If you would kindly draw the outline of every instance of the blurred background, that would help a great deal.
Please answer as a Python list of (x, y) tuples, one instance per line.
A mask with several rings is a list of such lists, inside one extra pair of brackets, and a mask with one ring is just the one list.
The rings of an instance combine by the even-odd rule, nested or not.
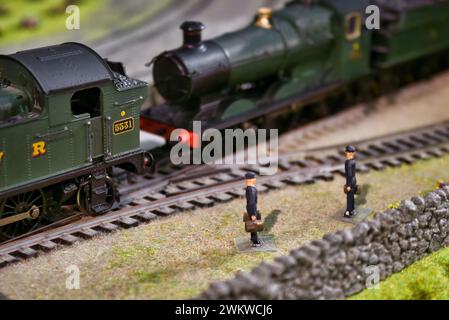
[[(144, 65), (163, 50), (175, 48), (181, 44), (182, 36), (179, 26), (184, 20), (200, 20), (207, 26), (203, 37), (208, 38), (242, 27), (250, 22), (260, 6), (269, 6), (275, 8), (282, 7), (286, 0), (137, 0), (0, 0), (0, 54), (10, 54), (21, 50), (71, 41), (81, 42), (92, 47), (104, 57), (111, 60), (124, 62), (128, 75), (147, 81), (152, 82), (150, 70)], [(79, 9), (79, 29), (67, 30), (66, 20), (73, 24), (74, 12), (65, 13), (70, 5), (76, 5)]]

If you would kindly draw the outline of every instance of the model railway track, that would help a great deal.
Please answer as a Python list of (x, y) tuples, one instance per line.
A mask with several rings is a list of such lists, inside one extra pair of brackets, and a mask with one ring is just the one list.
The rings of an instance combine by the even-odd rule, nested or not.
[(429, 80), (421, 81), (405, 87), (393, 93), (377, 98), (372, 101), (362, 103), (342, 111), (337, 114), (315, 121), (295, 129), (291, 130), (280, 137), (279, 144), (279, 153), (290, 152), (293, 150), (308, 150), (307, 146), (308, 142), (313, 141), (322, 136), (341, 130), (370, 117), (374, 115), (400, 106), (409, 101), (414, 97), (418, 97), (429, 92), (432, 88), (440, 86), (442, 87), (448, 82), (449, 76), (449, 72), (442, 72)]
[(341, 112), (337, 115), (328, 117), (318, 121), (313, 122), (302, 127), (286, 133), (280, 137), (279, 146), (279, 153), (291, 152), (291, 150), (302, 149), (302, 146), (307, 142), (322, 136), (342, 129), (348, 127), (352, 123), (356, 123), (361, 120), (368, 117), (373, 114), (381, 111), (382, 107), (371, 107), (367, 104), (361, 104)]
[[(310, 123), (285, 133), (280, 137), (279, 146), (279, 154), (290, 153), (293, 151), (310, 150), (310, 148), (303, 148), (304, 144), (321, 136), (337, 131), (372, 115), (391, 108), (395, 106), (383, 101), (386, 97), (382, 97), (372, 101), (359, 104), (342, 111), (335, 115), (321, 119), (315, 120)], [(120, 194), (129, 199), (128, 194), (140, 191), (145, 192), (156, 189), (169, 184), (172, 178), (178, 179), (184, 176), (183, 171), (188, 172), (192, 172), (192, 166), (185, 167), (173, 166), (168, 161), (153, 174), (143, 176), (135, 176), (133, 181), (126, 181), (126, 177), (118, 180)], [(423, 81), (403, 89), (395, 93), (394, 96), (400, 99), (403, 95), (418, 94), (427, 90), (431, 82), (427, 81)], [(435, 81), (440, 81), (443, 76), (435, 77)]]
[[(380, 103), (381, 98), (371, 103), (363, 103), (342, 111), (334, 116), (316, 120), (308, 124), (292, 130), (282, 135), (280, 139), (279, 153), (291, 152), (297, 150), (307, 151), (311, 149), (301, 147), (306, 143), (321, 136), (340, 130), (346, 127), (350, 124), (361, 120), (368, 117), (373, 114), (381, 112), (387, 108), (391, 108), (391, 105)], [(194, 172), (192, 168), (199, 166), (173, 166), (167, 158), (166, 161), (158, 161), (164, 163), (153, 173), (142, 176), (133, 175), (130, 180), (125, 170), (123, 171), (114, 178), (118, 186), (118, 190), (121, 197), (121, 207), (131, 202), (142, 193), (146, 194), (154, 190), (158, 190), (168, 185), (173, 182), (179, 182), (184, 180), (193, 178), (192, 174), (185, 176), (187, 172)], [(74, 214), (62, 219), (41, 227), (26, 234), (21, 235), (14, 239), (21, 239), (57, 227), (71, 223), (85, 216), (73, 208)], [(422, 82), (406, 88), (397, 93), (399, 96), (405, 93), (410, 94), (410, 92), (420, 92), (428, 89), (428, 82)], [(208, 173), (201, 170), (197, 175), (203, 175)], [(217, 169), (212, 169), (215, 174)], [(223, 172), (230, 169), (222, 169)]]
[[(382, 111), (387, 108), (391, 108), (390, 104), (381, 103), (383, 98), (379, 98), (371, 103), (363, 103), (355, 106), (343, 111), (332, 117), (316, 120), (299, 128), (291, 130), (280, 137), (279, 153), (302, 151), (310, 150), (310, 148), (303, 148), (302, 145), (323, 135), (340, 130), (345, 127), (350, 123), (360, 120), (371, 115)], [(143, 176), (137, 175), (129, 175), (124, 169), (113, 177), (118, 187), (118, 191), (121, 197), (121, 201), (118, 207), (123, 207), (132, 202), (135, 198), (167, 186), (171, 183), (175, 183), (194, 178), (193, 175), (201, 176), (208, 175), (207, 171), (201, 169), (199, 173), (194, 173), (198, 165), (182, 166), (176, 166), (171, 164), (170, 160), (168, 158), (159, 160), (158, 169), (153, 173), (149, 173)], [(21, 235), (10, 241), (24, 238), (45, 231), (74, 222), (85, 216), (75, 208), (72, 208), (74, 214), (62, 219), (41, 227), (28, 233)], [(423, 91), (428, 90), (429, 83), (425, 81), (406, 88), (398, 92), (396, 96), (415, 94)], [(218, 170), (215, 168), (211, 168), (213, 175), (219, 171), (229, 171), (229, 167)], [(439, 81), (439, 77), (434, 81)], [(186, 175), (187, 171), (191, 174)]]
[[(23, 238), (5, 243), (0, 246), (0, 268), (56, 249), (61, 246), (66, 246), (103, 234), (140, 225), (184, 211), (211, 206), (243, 196), (242, 176), (246, 172), (261, 169), (256, 166), (210, 166), (204, 165), (184, 171), (181, 175), (159, 189), (145, 192), (114, 211), (102, 216), (82, 218), (75, 222)], [(440, 124), (357, 142), (358, 152), (358, 170), (362, 172), (413, 163), (418, 160), (441, 156), (449, 151), (449, 121)], [(312, 183), (318, 180), (331, 180), (337, 175), (343, 174), (344, 169), (341, 158), (343, 145), (291, 153), (280, 156), (278, 174), (271, 176), (262, 176), (258, 178), (260, 192), (283, 188), (289, 185), (299, 185)]]

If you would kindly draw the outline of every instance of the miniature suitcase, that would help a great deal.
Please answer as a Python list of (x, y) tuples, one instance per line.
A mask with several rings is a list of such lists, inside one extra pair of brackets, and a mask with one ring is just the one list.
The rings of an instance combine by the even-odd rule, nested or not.
[(259, 211), (257, 213), (257, 219), (256, 221), (252, 221), (249, 216), (247, 212), (245, 211), (243, 214), (243, 221), (245, 224), (245, 231), (248, 232), (258, 232), (263, 231), (264, 227), (264, 223), (261, 219), (261, 215)]
[(246, 221), (245, 224), (245, 231), (248, 232), (260, 232), (264, 230), (264, 222), (261, 220), (256, 220), (254, 221)]

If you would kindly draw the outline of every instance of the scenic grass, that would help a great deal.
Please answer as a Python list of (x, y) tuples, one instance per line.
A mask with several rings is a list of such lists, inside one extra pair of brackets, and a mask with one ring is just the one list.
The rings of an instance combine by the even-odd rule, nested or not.
[[(146, 2), (141, 0), (137, 4), (110, 0), (16, 0), (0, 3), (0, 47), (22, 44), (52, 37), (58, 42), (70, 41), (87, 42), (95, 42), (119, 31), (130, 29), (144, 22), (149, 21), (171, 4), (173, 0), (150, 0)], [(80, 30), (66, 30), (66, 23), (66, 7), (71, 4), (76, 4), (80, 10)], [(24, 18), (37, 21), (37, 26), (33, 28), (25, 28), (20, 25)]]
[[(26, 0), (15, 0), (1, 3), (0, 7), (4, 11), (0, 16), (0, 46), (24, 42), (30, 40), (36, 40), (36, 38), (45, 37), (62, 32), (66, 30), (65, 23), (67, 17), (65, 10), (69, 3), (73, 3), (79, 6), (81, 13), (80, 18), (82, 23), (94, 13), (106, 5), (107, 0), (92, 1), (84, 0), (77, 1), (57, 0), (42, 0), (38, 1)], [(21, 26), (22, 19), (34, 19), (37, 23), (37, 27), (28, 29)]]
[[(86, 241), (3, 269), (0, 273), (0, 284), (1, 292), (11, 298), (70, 299), (178, 299), (195, 297), (212, 281), (230, 278), (239, 270), (247, 271), (264, 261), (288, 252), (311, 240), (319, 238), (325, 234), (350, 226), (336, 219), (344, 209), (345, 197), (341, 194), (342, 176), (331, 182), (321, 182), (311, 185), (292, 187), (259, 195), (259, 208), (267, 222), (269, 234), (273, 236), (279, 252), (241, 254), (236, 252), (234, 240), (241, 237), (250, 238), (243, 230), (242, 217), (244, 198), (213, 207), (180, 214), (167, 219), (161, 219), (149, 224)], [(384, 210), (390, 205), (418, 194), (423, 190), (434, 190), (438, 179), (449, 181), (449, 171), (440, 169), (449, 167), (449, 155), (395, 168), (361, 174), (358, 178), (365, 192), (357, 198), (357, 204), (377, 211)], [(80, 270), (81, 290), (69, 290), (65, 289), (66, 267), (76, 265)], [(449, 297), (431, 282), (433, 274), (419, 280), (429, 289), (429, 296), (441, 299)], [(394, 290), (378, 292), (378, 298), (399, 298)], [(414, 267), (424, 274), (431, 269), (428, 265), (418, 265)]]
[(374, 299), (411, 299), (415, 300), (430, 299), (440, 299), (449, 300), (449, 248), (445, 248), (424, 258), (401, 271), (401, 272), (394, 274), (379, 284), (379, 289), (368, 289), (350, 298), (359, 300)]

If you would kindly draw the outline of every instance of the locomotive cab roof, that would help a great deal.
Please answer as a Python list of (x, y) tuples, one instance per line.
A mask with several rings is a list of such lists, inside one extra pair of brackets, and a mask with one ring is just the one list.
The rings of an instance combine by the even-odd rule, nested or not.
[(30, 72), (45, 94), (48, 94), (65, 90), (90, 86), (113, 81), (115, 77), (113, 72), (109, 66), (95, 51), (84, 45), (77, 43), (63, 43), (63, 44), (22, 51), (9, 55), (0, 55), (0, 59), (10, 59), (20, 64)]

